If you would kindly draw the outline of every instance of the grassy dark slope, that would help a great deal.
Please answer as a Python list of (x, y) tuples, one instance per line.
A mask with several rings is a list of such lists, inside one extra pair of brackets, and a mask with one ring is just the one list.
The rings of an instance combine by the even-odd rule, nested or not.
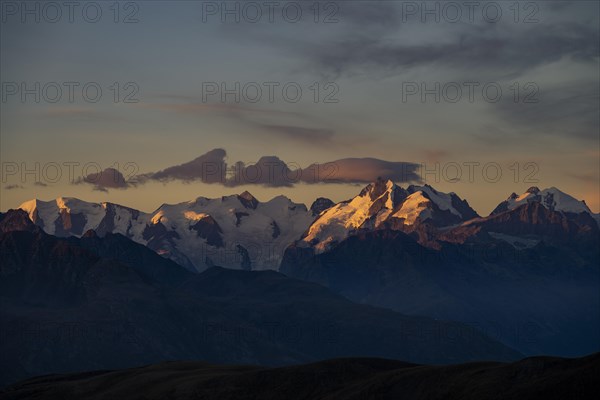
[(251, 399), (312, 399), (345, 399), (349, 400), (382, 399), (402, 400), (443, 399), (483, 400), (488, 399), (516, 400), (527, 399), (594, 399), (600, 397), (600, 353), (588, 357), (573, 359), (542, 357), (529, 358), (513, 363), (473, 363), (445, 366), (418, 365), (389, 360), (368, 358), (348, 359), (337, 359), (299, 366), (272, 368), (248, 366), (222, 366), (196, 362), (169, 362), (138, 368), (114, 371), (103, 371), (65, 375), (53, 375), (34, 378), (9, 387), (0, 393), (1, 400), (36, 399), (60, 400), (81, 399), (97, 400), (106, 399), (211, 399), (228, 400)]

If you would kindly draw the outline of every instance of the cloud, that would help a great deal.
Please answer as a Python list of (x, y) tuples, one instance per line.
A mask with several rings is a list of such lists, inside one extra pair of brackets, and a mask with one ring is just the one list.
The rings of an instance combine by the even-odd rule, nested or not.
[(417, 172), (419, 165), (414, 163), (385, 161), (374, 158), (347, 158), (318, 164), (314, 163), (305, 168), (295, 163), (287, 163), (276, 156), (263, 156), (255, 164), (248, 164), (241, 162), (235, 162), (230, 165), (225, 161), (226, 153), (224, 149), (215, 149), (189, 162), (167, 168), (158, 172), (145, 174), (138, 182), (145, 182), (149, 180), (165, 181), (178, 180), (186, 182), (197, 181), (207, 183), (218, 183), (226, 186), (257, 185), (276, 187), (290, 187), (300, 183), (310, 184), (325, 183), (370, 183), (379, 177), (391, 179), (397, 182), (421, 181)]
[[(25, 189), (25, 186), (18, 184), (11, 184), (4, 186), (5, 191), (6, 190), (10, 190)], [(42, 187), (46, 187), (49, 186), (45, 183), (38, 181), (36, 181), (32, 184), (35, 186)]]
[(287, 164), (275, 156), (266, 156), (260, 158), (258, 162), (254, 164), (245, 164), (242, 162), (235, 163), (230, 169), (231, 175), (225, 181), (225, 185), (230, 186), (234, 186), (252, 184), (275, 187), (287, 187), (292, 186), (298, 182), (299, 178), (288, 166)]
[(224, 182), (227, 165), (225, 161), (226, 153), (224, 149), (214, 149), (198, 157), (192, 161), (175, 166), (170, 167), (158, 172), (144, 175), (141, 180), (150, 179), (162, 181), (175, 180), (188, 181), (199, 180), (206, 183), (217, 183)]
[[(264, 134), (283, 139), (295, 141), (314, 146), (319, 146), (323, 144), (332, 142), (335, 134), (334, 129), (305, 126), (308, 118), (301, 113), (284, 111), (273, 109), (256, 107), (235, 103), (198, 103), (199, 100), (189, 96), (163, 95), (165, 97), (186, 101), (186, 103), (157, 103), (140, 105), (140, 107), (155, 109), (163, 111), (196, 116), (211, 114), (225, 118), (231, 121), (235, 121), (245, 128), (251, 127), (258, 130), (260, 134)], [(276, 123), (271, 121), (281, 121)], [(271, 122), (263, 122), (266, 120)]]
[(448, 151), (440, 149), (425, 149), (421, 151), (421, 152), (425, 158), (425, 160), (433, 162), (438, 162), (442, 159), (446, 157), (450, 154)]
[[(372, 80), (382, 76), (400, 76), (430, 69), (459, 75), (450, 79), (499, 79), (504, 76), (516, 76), (534, 67), (568, 57), (581, 61), (594, 62), (598, 55), (598, 8), (594, 2), (535, 2), (536, 10), (530, 10), (529, 5), (521, 8), (520, 22), (514, 23), (514, 15), (509, 3), (499, 5), (502, 16), (498, 22), (487, 22), (484, 16), (483, 4), (478, 5), (471, 20), (468, 6), (457, 2), (462, 18), (456, 23), (451, 22), (445, 12), (421, 14), (445, 2), (391, 2), (387, 1), (347, 2), (337, 2), (339, 23), (327, 25), (331, 29), (298, 33), (292, 29), (273, 36), (272, 28), (265, 25), (249, 31), (241, 26), (227, 24), (222, 33), (238, 41), (266, 43), (298, 60), (293, 68), (295, 73), (308, 72), (335, 79), (344, 76), (363, 75)], [(418, 9), (417, 13), (411, 15), (406, 9), (407, 4)], [(526, 17), (534, 17), (535, 21), (523, 22)]]
[(147, 103), (136, 105), (139, 107), (180, 113), (181, 114), (188, 114), (199, 115), (203, 113), (220, 113), (228, 117), (239, 117), (242, 113), (257, 114), (292, 115), (296, 115), (298, 113), (282, 111), (274, 109), (269, 109), (253, 107), (237, 103), (218, 103), (200, 102), (200, 99), (191, 96), (171, 95), (160, 95), (162, 97), (184, 101), (186, 103)]
[(311, 128), (286, 125), (281, 125), (259, 124), (266, 131), (270, 133), (274, 133), (280, 136), (284, 136), (287, 139), (302, 142), (313, 145), (321, 145), (325, 142), (326, 143), (331, 142), (335, 132), (331, 129), (317, 128)]
[(128, 117), (125, 115), (119, 115), (115, 112), (101, 111), (93, 108), (85, 107), (54, 106), (40, 112), (41, 116), (50, 120), (65, 120), (83, 122), (105, 122), (108, 120), (113, 121), (128, 121)]
[(88, 118), (97, 116), (97, 111), (93, 109), (80, 107), (54, 107), (45, 111), (44, 115), (48, 117), (58, 118), (73, 117), (77, 117)]
[[(435, 117), (434, 111), (445, 112), (450, 106), (458, 110), (453, 116), (482, 120), (517, 138), (521, 135), (549, 135), (588, 140), (597, 140), (599, 99), (597, 73), (600, 43), (597, 2), (535, 2), (522, 6), (517, 23), (514, 19), (514, 8), (508, 3), (490, 3), (501, 7), (502, 19), (496, 23), (487, 22), (483, 16), (482, 4), (478, 5), (473, 20), (468, 19), (468, 7), (458, 2), (463, 17), (459, 23), (450, 23), (443, 17), (436, 23), (434, 15), (429, 15), (423, 23), (421, 13), (426, 8), (443, 7), (443, 3), (401, 2), (336, 2), (340, 23), (327, 25), (331, 29), (315, 32), (308, 30), (300, 35), (294, 30), (282, 30), (275, 36), (269, 26), (258, 26), (252, 32), (229, 23), (222, 33), (237, 41), (243, 40), (250, 44), (259, 41), (294, 59), (290, 72), (295, 76), (316, 75), (325, 79), (339, 81), (347, 94), (356, 89), (355, 82), (366, 87), (381, 88), (373, 83), (386, 85), (378, 92), (366, 95), (379, 96), (385, 101), (400, 103), (401, 85), (405, 82), (424, 82), (429, 88), (435, 84), (477, 82), (475, 112), (467, 111), (467, 103), (416, 108), (410, 119)], [(539, 104), (510, 103), (515, 82), (520, 84), (522, 95), (529, 93), (522, 86), (531, 82), (539, 84)], [(480, 95), (482, 87), (488, 82), (500, 84), (504, 93), (501, 103), (489, 105)], [(404, 5), (418, 7), (419, 12), (407, 17)], [(307, 118), (305, 124), (288, 123), (271, 125), (310, 126)], [(528, 24), (522, 20), (531, 16), (537, 20)], [(343, 140), (336, 141), (335, 134), (332, 139), (336, 145), (343, 145)], [(483, 108), (487, 115), (478, 114)], [(337, 127), (348, 122), (340, 121)], [(488, 135), (483, 129), (474, 128)]]
[(7, 190), (24, 189), (25, 187), (21, 185), (15, 184), (11, 184), (4, 186), (4, 189)]
[(598, 28), (576, 23), (558, 23), (550, 29), (544, 25), (535, 25), (527, 30), (516, 33), (506, 30), (497, 29), (491, 24), (480, 27), (471, 26), (469, 31), (465, 30), (448, 31), (446, 43), (440, 42), (405, 43), (401, 40), (392, 40), (384, 32), (371, 36), (360, 34), (350, 34), (335, 47), (328, 44), (306, 46), (303, 51), (316, 69), (336, 76), (355, 73), (390, 72), (405, 73), (406, 69), (435, 64), (453, 68), (468, 68), (470, 72), (481, 73), (485, 70), (502, 71), (504, 75), (519, 74), (533, 67), (559, 60), (566, 55), (581, 61), (593, 61), (598, 55)]
[(511, 94), (504, 97), (497, 103), (488, 106), (498, 118), (500, 123), (506, 126), (508, 130), (522, 134), (539, 134), (560, 136), (598, 141), (599, 111), (600, 105), (600, 98), (597, 87), (599, 81), (595, 81), (595, 87), (588, 82), (573, 82), (568, 85), (552, 88), (541, 88), (539, 93), (535, 93), (537, 102), (531, 103), (515, 102)]
[(94, 190), (106, 192), (110, 189), (125, 189), (136, 185), (136, 183), (126, 181), (126, 180), (122, 173), (116, 169), (112, 168), (107, 168), (97, 173), (93, 173), (86, 176), (75, 181), (74, 184), (89, 184), (94, 186)]
[(583, 173), (567, 173), (567, 177), (575, 179), (587, 184), (597, 184), (599, 180), (598, 175)]
[(386, 179), (390, 179), (396, 182), (419, 182), (420, 178), (417, 172), (419, 164), (404, 162), (394, 162), (382, 160), (374, 158), (345, 158), (321, 164), (312, 164), (306, 169), (309, 171), (319, 171), (316, 176), (304, 173), (303, 181), (307, 183), (369, 183), (374, 181), (379, 177)]

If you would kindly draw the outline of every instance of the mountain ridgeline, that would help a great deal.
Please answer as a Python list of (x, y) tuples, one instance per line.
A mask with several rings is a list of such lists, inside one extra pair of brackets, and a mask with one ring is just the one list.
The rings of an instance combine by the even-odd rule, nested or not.
[(516, 240), (519, 235), (538, 235), (546, 241), (559, 240), (580, 241), (583, 236), (593, 237), (598, 231), (598, 215), (593, 214), (585, 204), (554, 188), (541, 191), (534, 186), (520, 196), (513, 194), (498, 205), (489, 217), (480, 218), (466, 201), (454, 193), (441, 193), (429, 185), (400, 187), (390, 181), (378, 180), (364, 188), (356, 197), (336, 204), (325, 198), (319, 198), (308, 208), (283, 196), (262, 203), (248, 192), (214, 199), (199, 197), (195, 200), (172, 205), (164, 204), (151, 214), (113, 203), (91, 203), (73, 198), (62, 197), (52, 201), (31, 200), (21, 204), (20, 208), (28, 212), (30, 219), (47, 233), (60, 237), (81, 236), (90, 229), (101, 237), (108, 233), (119, 233), (148, 247), (192, 271), (200, 272), (214, 265), (237, 269), (279, 269), (286, 250), (290, 245), (311, 248), (317, 253), (327, 251), (341, 241), (357, 233), (381, 230), (401, 231), (417, 238), (420, 244), (429, 248), (440, 248), (442, 242), (463, 242), (486, 233), (511, 235), (516, 237), (496, 236), (511, 244), (529, 242)]
[(108, 233), (119, 233), (178, 263), (191, 271), (200, 272), (214, 265), (226, 266), (236, 269), (270, 269), (277, 270), (285, 248), (305, 230), (314, 218), (313, 214), (330, 204), (330, 200), (320, 198), (309, 210), (305, 205), (295, 203), (281, 195), (267, 202), (261, 203), (247, 191), (239, 195), (225, 196), (218, 199), (199, 197), (195, 200), (173, 205), (164, 204), (151, 214), (112, 203), (90, 203), (74, 198), (59, 198), (53, 201), (30, 200), (19, 207), (28, 212), (30, 219), (47, 233), (60, 237), (74, 236), (79, 237), (89, 230), (93, 230), (101, 237)]

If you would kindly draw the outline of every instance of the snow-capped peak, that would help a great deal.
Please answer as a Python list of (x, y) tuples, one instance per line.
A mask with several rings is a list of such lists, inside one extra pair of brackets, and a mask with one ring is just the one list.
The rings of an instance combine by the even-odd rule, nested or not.
[(301, 236), (315, 218), (304, 204), (295, 203), (285, 196), (277, 196), (266, 202), (260, 202), (248, 192), (211, 199), (203, 197), (190, 201), (176, 204), (163, 204), (155, 212), (147, 213), (110, 203), (93, 203), (67, 197), (61, 197), (51, 201), (29, 200), (19, 207), (27, 212), (31, 220), (48, 233), (58, 236), (80, 236), (93, 228), (100, 237), (109, 232), (122, 234), (172, 259), (187, 268), (201, 271), (209, 265), (207, 258), (212, 263), (226, 267), (239, 268), (276, 269), (286, 247)]
[(379, 177), (375, 182), (368, 184), (359, 194), (360, 197), (369, 197), (373, 201), (386, 195), (390, 193), (390, 200), (393, 196), (393, 193), (397, 186), (393, 181), (389, 180), (385, 180)]
[(402, 219), (404, 220), (404, 224), (408, 225), (412, 225), (419, 219), (426, 220), (432, 217), (431, 208), (431, 200), (427, 197), (424, 196), (423, 191), (416, 191), (408, 196), (402, 205), (400, 209), (393, 214), (392, 217)]
[(388, 228), (406, 230), (411, 230), (416, 223), (429, 221), (436, 226), (447, 226), (478, 216), (466, 203), (453, 193), (441, 193), (428, 185), (422, 186), (411, 186), (406, 190), (396, 185), (390, 180), (379, 179), (364, 188), (359, 194), (351, 200), (339, 203), (322, 212), (307, 231), (305, 235), (299, 243), (302, 246), (311, 245), (317, 253), (324, 251), (333, 244), (342, 240), (351, 235), (356, 231)]
[(594, 215), (584, 201), (580, 201), (556, 188), (552, 187), (542, 190), (535, 186), (530, 188), (522, 194), (518, 196), (514, 193), (509, 196), (507, 200), (499, 204), (491, 214), (496, 214), (513, 209), (532, 202), (539, 202), (545, 207), (550, 210), (578, 214), (584, 212)]
[(341, 202), (323, 211), (310, 227), (301, 241), (305, 244), (316, 244), (317, 251), (324, 251), (329, 245), (345, 238), (357, 229), (363, 228), (369, 224), (377, 225), (391, 215), (396, 204), (402, 195), (403, 190), (396, 185), (392, 181), (380, 179), (368, 185), (356, 196), (348, 201)]
[[(47, 226), (42, 226), (46, 232), (52, 234), (61, 234), (64, 229), (70, 230), (74, 229), (82, 234), (86, 231), (95, 227), (100, 223), (106, 212), (102, 204), (96, 203), (89, 203), (76, 198), (68, 197), (59, 197), (54, 200), (48, 201), (43, 201), (35, 199), (22, 203), (19, 208), (25, 210), (33, 222), (40, 225), (44, 225), (45, 220)], [(86, 218), (66, 218), (60, 226), (55, 223), (48, 223), (48, 221), (54, 222), (62, 215), (70, 215), (73, 214), (85, 214)]]
[(427, 197), (432, 201), (442, 210), (449, 211), (453, 214), (460, 217), (462, 216), (460, 212), (453, 206), (452, 198), (457, 196), (453, 193), (443, 193), (439, 192), (429, 185), (425, 184), (427, 185), (421, 186), (415, 186), (413, 185), (409, 186), (408, 191), (411, 193), (422, 192), (426, 193)]
[(19, 207), (21, 209), (27, 212), (28, 214), (30, 219), (34, 222), (35, 222), (35, 216), (37, 211), (39, 199), (33, 199), (22, 203)]

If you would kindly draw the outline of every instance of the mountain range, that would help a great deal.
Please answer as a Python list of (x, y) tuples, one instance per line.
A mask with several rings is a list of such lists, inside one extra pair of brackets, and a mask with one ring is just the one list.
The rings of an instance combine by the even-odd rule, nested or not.
[(164, 204), (151, 214), (112, 203), (90, 203), (74, 198), (59, 198), (53, 201), (41, 201), (36, 199), (23, 203), (19, 208), (27, 211), (32, 221), (48, 233), (59, 237), (80, 236), (92, 229), (100, 236), (110, 233), (119, 233), (146, 246), (192, 271), (202, 271), (214, 265), (221, 265), (238, 269), (278, 269), (284, 249), (307, 228), (320, 208), (328, 205), (326, 199), (319, 200), (309, 209), (304, 205), (295, 203), (283, 196), (276, 197), (267, 202), (260, 202), (249, 193), (245, 192), (239, 195), (226, 196), (216, 199), (201, 197), (191, 201), (173, 205)]
[[(172, 269), (180, 265), (191, 272), (201, 273), (217, 266), (246, 271), (276, 270), (292, 278), (319, 284), (354, 302), (386, 308), (403, 314), (465, 323), (526, 355), (581, 356), (600, 349), (600, 320), (596, 312), (600, 307), (600, 264), (598, 215), (592, 213), (585, 203), (555, 188), (541, 190), (533, 186), (521, 195), (512, 194), (487, 216), (480, 216), (457, 194), (440, 192), (428, 185), (401, 187), (388, 180), (378, 179), (351, 199), (337, 203), (325, 198), (318, 198), (310, 208), (281, 196), (263, 203), (247, 192), (215, 199), (200, 197), (193, 201), (162, 206), (150, 214), (112, 203), (94, 204), (71, 198), (62, 198), (47, 202), (32, 200), (19, 206), (36, 225), (48, 234), (95, 245), (94, 251), (114, 252), (116, 235), (145, 246), (169, 261)], [(140, 264), (136, 255), (130, 265)], [(156, 281), (167, 279), (167, 274)], [(112, 258), (114, 254), (101, 253)]]
[[(22, 203), (19, 208), (27, 211), (32, 221), (48, 233), (59, 237), (80, 236), (93, 229), (99, 237), (109, 233), (119, 233), (148, 247), (192, 271), (200, 272), (214, 265), (236, 269), (279, 270), (285, 250), (291, 245), (311, 248), (317, 253), (324, 252), (355, 233), (385, 229), (396, 230), (417, 235), (420, 243), (428, 247), (439, 248), (439, 241), (457, 241), (478, 233), (483, 225), (490, 226), (486, 230), (502, 240), (517, 246), (533, 242), (524, 237), (520, 239), (514, 235), (542, 234), (552, 233), (555, 238), (565, 237), (573, 238), (573, 231), (586, 230), (597, 233), (599, 216), (591, 212), (586, 204), (554, 188), (543, 190), (533, 187), (520, 196), (513, 193), (507, 200), (501, 202), (488, 217), (481, 218), (464, 200), (454, 193), (442, 193), (427, 185), (401, 188), (389, 180), (378, 180), (364, 188), (356, 197), (336, 204), (325, 198), (318, 198), (310, 208), (292, 201), (284, 196), (278, 196), (266, 202), (259, 202), (250, 192), (213, 199), (199, 197), (192, 201), (171, 205), (164, 204), (153, 212), (148, 213), (113, 203), (92, 203), (73, 198), (63, 197), (50, 201), (32, 200)], [(524, 214), (533, 214), (528, 220)]]

